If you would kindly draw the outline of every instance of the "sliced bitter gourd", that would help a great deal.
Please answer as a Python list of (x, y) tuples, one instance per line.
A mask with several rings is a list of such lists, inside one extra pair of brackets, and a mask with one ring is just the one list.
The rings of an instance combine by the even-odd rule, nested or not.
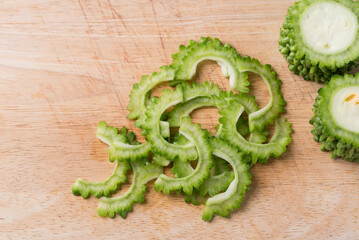
[(351, 0), (303, 0), (297, 2), (288, 9), (287, 15), (282, 27), (279, 40), (279, 50), (285, 57), (289, 63), (289, 69), (295, 73), (304, 77), (304, 79), (319, 82), (327, 82), (335, 74), (342, 75), (355, 67), (359, 56), (359, 36), (358, 32), (359, 26), (358, 22), (359, 12), (359, 2)]
[(214, 213), (215, 214), (225, 217), (228, 217), (229, 213), (239, 208), (240, 204), (243, 200), (243, 196), (248, 189), (251, 182), (251, 175), (248, 171), (250, 167), (242, 161), (242, 155), (234, 148), (228, 145), (225, 141), (215, 138), (211, 138), (210, 143), (213, 150), (212, 154), (225, 160), (229, 162), (232, 166), (235, 177), (225, 192), (221, 193), (210, 198), (206, 202), (204, 212), (202, 218), (203, 220), (210, 221), (213, 217)]
[(156, 155), (165, 157), (171, 161), (178, 157), (181, 161), (194, 160), (197, 158), (197, 152), (195, 146), (191, 143), (184, 145), (177, 145), (170, 143), (163, 138), (160, 133), (160, 129), (159, 124), (162, 114), (169, 108), (183, 101), (183, 94), (181, 86), (177, 86), (174, 91), (167, 89), (162, 92), (162, 96), (160, 98), (154, 97), (151, 99), (151, 103), (147, 106), (146, 114), (147, 116), (143, 127), (147, 132), (146, 138), (151, 144), (151, 151)]
[[(130, 100), (127, 106), (127, 108), (130, 112), (127, 117), (129, 119), (136, 119), (135, 124), (136, 127), (140, 127), (144, 122), (146, 117), (145, 114), (146, 106), (149, 101), (149, 97), (152, 89), (162, 82), (172, 81), (174, 77), (174, 69), (168, 66), (160, 66), (160, 72), (153, 72), (151, 76), (147, 75), (142, 76), (140, 83), (134, 84), (130, 94)], [(168, 123), (161, 121), (160, 125), (161, 133), (164, 138), (169, 137), (169, 128)], [(142, 134), (146, 135), (146, 131), (143, 131)]]
[(125, 143), (119, 142), (114, 142), (113, 144), (109, 146), (108, 150), (109, 154), (109, 160), (112, 162), (116, 160), (121, 161), (128, 161), (126, 160), (134, 161), (139, 160), (137, 159), (147, 158), (151, 149), (151, 144), (148, 142), (142, 143), (144, 144), (133, 145)]
[(172, 191), (176, 191), (181, 190), (187, 194), (192, 194), (193, 190), (198, 188), (209, 175), (210, 169), (212, 167), (213, 163), (211, 155), (211, 149), (208, 142), (208, 134), (202, 130), (199, 124), (191, 124), (191, 117), (184, 117), (181, 122), (180, 130), (179, 130), (181, 134), (194, 143), (198, 152), (198, 160), (197, 167), (190, 174), (180, 178), (171, 178), (163, 174), (160, 176), (158, 178), (154, 184), (156, 191), (161, 191), (166, 194), (168, 194)]
[(122, 195), (117, 197), (107, 198), (104, 197), (100, 198), (98, 207), (97, 211), (99, 216), (103, 217), (107, 215), (112, 218), (118, 213), (122, 218), (126, 218), (128, 212), (132, 210), (132, 205), (135, 203), (139, 203), (145, 201), (144, 193), (146, 190), (146, 183), (151, 180), (158, 177), (163, 171), (162, 167), (149, 163), (145, 160), (138, 160), (130, 163), (134, 173), (132, 183), (130, 189), (126, 193)]
[[(119, 188), (120, 184), (126, 182), (126, 174), (130, 167), (129, 163), (126, 161), (120, 162), (116, 161), (116, 165), (114, 170), (111, 176), (106, 180), (102, 182), (89, 182), (84, 180), (80, 178), (73, 184), (72, 189), (73, 194), (77, 196), (81, 196), (86, 199), (92, 195), (98, 198), (104, 196), (108, 197)], [(127, 133), (127, 130), (124, 126), (119, 133), (118, 128), (107, 126), (107, 123), (103, 121), (100, 121), (96, 133), (97, 138), (109, 145), (112, 145), (114, 141), (118, 142), (127, 143), (133, 140), (130, 133)]]
[(73, 184), (72, 189), (73, 194), (77, 196), (82, 196), (83, 198), (87, 198), (92, 195), (98, 198), (104, 196), (108, 197), (118, 189), (121, 184), (126, 182), (127, 178), (126, 179), (126, 174), (130, 167), (129, 163), (126, 161), (121, 162), (116, 160), (116, 165), (114, 170), (111, 176), (106, 180), (102, 182), (87, 182), (80, 178)]
[(171, 162), (164, 157), (162, 156), (154, 155), (153, 158), (152, 163), (153, 163), (160, 166), (168, 166)]
[(229, 77), (230, 87), (240, 92), (249, 92), (247, 78), (248, 76), (246, 72), (239, 71), (236, 65), (237, 60), (241, 57), (233, 47), (229, 44), (222, 45), (219, 39), (216, 38), (212, 39), (208, 37), (206, 38), (202, 37), (199, 42), (191, 40), (186, 48), (182, 45), (181, 45), (178, 53), (172, 55), (173, 60), (172, 67), (176, 69), (175, 76), (175, 80), (187, 81), (192, 79), (196, 72), (197, 67), (199, 63), (205, 60), (212, 60), (217, 62), (221, 66), (223, 74), (227, 77)]
[(118, 134), (118, 129), (114, 127), (108, 126), (106, 122), (101, 121), (98, 126), (97, 132), (96, 133), (97, 137), (105, 143), (109, 145), (109, 147), (107, 150), (109, 153), (109, 160), (112, 162), (116, 160), (121, 161), (125, 161), (129, 160), (134, 161), (138, 159), (147, 158), (151, 149), (151, 144), (147, 142), (141, 144), (135, 140), (135, 136), (133, 132), (127, 132), (127, 128), (123, 127), (120, 134)]
[(238, 148), (239, 151), (243, 153), (251, 156), (253, 162), (256, 162), (257, 160), (262, 163), (266, 163), (270, 157), (279, 157), (286, 150), (286, 146), (292, 141), (290, 135), (292, 131), (291, 124), (282, 118), (275, 120), (275, 131), (270, 141), (265, 144), (261, 144), (247, 141), (244, 137), (239, 134), (236, 129), (236, 124), (244, 109), (237, 101), (231, 101), (227, 107), (222, 108), (219, 113), (222, 117), (218, 120), (222, 125), (222, 129), (219, 135), (219, 137), (227, 141), (232, 145)]
[(312, 131), (314, 136), (314, 140), (321, 143), (321, 150), (326, 151), (331, 151), (331, 157), (341, 157), (345, 160), (359, 162), (359, 73), (354, 76), (350, 75), (338, 76), (334, 76), (330, 82), (324, 87), (318, 91), (319, 93), (314, 105), (314, 115), (310, 122), (315, 127)]
[(281, 85), (281, 80), (278, 79), (275, 71), (272, 71), (272, 67), (268, 64), (262, 66), (257, 59), (252, 59), (248, 56), (243, 58), (239, 61), (238, 68), (241, 71), (246, 71), (255, 73), (261, 76), (265, 83), (267, 87), (270, 97), (268, 104), (264, 107), (256, 111), (249, 112), (249, 123), (250, 131), (253, 132), (256, 128), (260, 131), (264, 129), (268, 123), (270, 123), (277, 118), (280, 113), (285, 111), (284, 106), (286, 103), (283, 97), (282, 93), (280, 89)]
[(127, 117), (130, 119), (140, 119), (144, 117), (144, 113), (146, 109), (146, 101), (149, 97), (149, 92), (160, 83), (169, 81), (173, 80), (174, 76), (174, 69), (170, 67), (166, 66), (160, 67), (160, 72), (152, 72), (152, 76), (146, 75), (142, 76), (140, 83), (135, 83), (132, 90), (130, 94), (130, 100), (127, 106), (127, 108), (130, 112)]

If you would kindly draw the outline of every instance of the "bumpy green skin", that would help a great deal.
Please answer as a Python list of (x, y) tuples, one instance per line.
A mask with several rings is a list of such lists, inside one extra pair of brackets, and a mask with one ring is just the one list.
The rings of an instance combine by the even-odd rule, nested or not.
[[(199, 188), (194, 190), (191, 195), (185, 194), (185, 203), (191, 203), (197, 205), (204, 204), (208, 198), (207, 194), (211, 197), (221, 192), (226, 190), (234, 178), (234, 173), (230, 169), (226, 161), (223, 160), (212, 155), (213, 162), (213, 166), (211, 169), (209, 177), (203, 181), (203, 184)], [(191, 164), (187, 162), (186, 163), (178, 161), (174, 161), (172, 170), (170, 171), (174, 174), (175, 178), (183, 178), (192, 174), (193, 174), (194, 170), (191, 165)]]
[[(80, 178), (73, 184), (72, 189), (73, 194), (77, 196), (82, 196), (83, 198), (87, 198), (91, 196), (95, 196), (98, 198), (104, 196), (109, 196), (113, 193), (119, 188), (122, 183), (127, 181), (126, 174), (130, 167), (129, 163), (126, 161), (121, 162), (116, 160), (116, 165), (114, 170), (111, 176), (106, 180), (102, 182), (88, 182)], [(124, 126), (119, 132), (118, 128), (107, 126), (107, 122), (101, 121), (98, 125), (96, 135), (100, 140), (109, 145), (111, 145), (115, 142), (120, 142), (125, 144), (129, 143), (136, 144), (137, 142), (135, 141), (133, 132), (127, 132), (127, 130)]]
[[(353, 45), (341, 53), (328, 55), (316, 52), (306, 46), (301, 35), (301, 30), (299, 22), (301, 15), (309, 5), (316, 1), (312, 0), (303, 0), (297, 2), (292, 6), (288, 8), (288, 12), (280, 32), (279, 45), (279, 50), (287, 60), (289, 64), (289, 69), (298, 75), (302, 76), (305, 80), (309, 80), (319, 82), (328, 82), (334, 74), (342, 75), (357, 66), (357, 62), (359, 58), (359, 33)], [(349, 8), (359, 17), (359, 2), (351, 0), (316, 0), (319, 1), (327, 1), (339, 3)]]
[(148, 141), (142, 144), (134, 145), (118, 142), (114, 142), (107, 150), (109, 153), (109, 160), (112, 162), (116, 160), (121, 161), (128, 161), (126, 160), (134, 161), (139, 160), (137, 159), (147, 158), (151, 149), (151, 145)]
[(162, 167), (168, 166), (171, 162), (166, 159), (166, 158), (162, 156), (154, 155), (153, 158), (152, 163), (157, 164), (155, 165), (164, 166)]
[(213, 150), (212, 154), (227, 161), (231, 164), (235, 177), (226, 191), (212, 197), (207, 200), (202, 219), (206, 221), (211, 221), (215, 213), (223, 217), (228, 217), (229, 213), (239, 208), (242, 201), (245, 193), (249, 188), (251, 181), (251, 175), (249, 172), (249, 166), (243, 162), (242, 155), (236, 149), (232, 147), (226, 142), (222, 140), (213, 137), (210, 141), (211, 147)]
[[(224, 45), (216, 38), (212, 39), (209, 37), (201, 37), (200, 41), (198, 42), (190, 40), (187, 47), (181, 45), (177, 53), (172, 55), (173, 61), (171, 65), (172, 68), (176, 69), (175, 76), (175, 80), (184, 81), (191, 80), (195, 74), (198, 63), (207, 60), (213, 60), (218, 62), (222, 67), (222, 71), (225, 76), (230, 77), (230, 87), (240, 92), (249, 92), (248, 87), (249, 83), (247, 79), (248, 76), (246, 72), (242, 72), (237, 69), (236, 63), (241, 57), (233, 47), (228, 43)], [(231, 76), (229, 69), (223, 65), (224, 63), (231, 68), (232, 74)]]
[(285, 111), (284, 107), (286, 103), (283, 97), (281, 90), (281, 80), (277, 78), (277, 72), (273, 71), (271, 65), (267, 64), (263, 66), (257, 59), (253, 59), (247, 56), (248, 57), (241, 58), (237, 65), (241, 72), (242, 71), (252, 72), (260, 75), (266, 84), (268, 91), (270, 95), (270, 102), (263, 108), (253, 112), (249, 112), (249, 123), (250, 131), (252, 132), (256, 129), (262, 131), (268, 124), (273, 122), (273, 120), (277, 118), (280, 113)]
[(163, 174), (164, 175), (159, 176), (154, 185), (156, 191), (161, 191), (165, 194), (168, 194), (172, 191), (177, 191), (181, 190), (187, 194), (192, 194), (193, 189), (198, 189), (205, 179), (209, 177), (210, 169), (213, 165), (213, 161), (211, 155), (211, 149), (208, 142), (208, 134), (204, 131), (202, 131), (199, 124), (191, 124), (191, 117), (184, 117), (181, 122), (180, 133), (192, 142), (193, 142), (196, 147), (198, 154), (198, 163), (196, 168), (190, 174), (180, 178), (171, 178)]
[(142, 76), (140, 83), (136, 83), (134, 84), (130, 94), (130, 100), (127, 106), (127, 108), (130, 112), (126, 118), (133, 119), (139, 119), (136, 124), (139, 128), (144, 121), (145, 115), (144, 115), (146, 108), (146, 101), (149, 97), (149, 92), (160, 83), (170, 81), (174, 79), (174, 69), (170, 67), (166, 66), (160, 67), (160, 72), (152, 72), (152, 76), (146, 75)]
[(135, 140), (135, 136), (133, 132), (128, 132), (127, 134), (127, 130), (124, 126), (119, 133), (118, 129), (114, 127), (108, 126), (106, 122), (101, 121), (98, 126), (96, 134), (98, 138), (110, 146), (107, 150), (109, 153), (109, 160), (112, 162), (116, 160), (121, 161), (128, 161), (126, 160), (135, 161), (139, 159), (147, 158), (151, 149), (151, 144), (147, 142), (142, 144), (141, 144)]
[(99, 216), (104, 217), (107, 215), (112, 218), (118, 213), (123, 219), (127, 217), (128, 212), (132, 210), (132, 205), (135, 203), (139, 203), (145, 201), (144, 193), (147, 189), (145, 184), (149, 181), (156, 178), (161, 175), (163, 171), (162, 167), (152, 164), (148, 163), (147, 160), (139, 160), (135, 162), (131, 162), (131, 166), (134, 172), (133, 179), (130, 189), (124, 194), (118, 197), (108, 198), (104, 197), (100, 198), (98, 207), (97, 211)]
[(311, 133), (314, 135), (314, 140), (321, 143), (320, 149), (323, 151), (331, 151), (331, 158), (340, 157), (347, 161), (354, 162), (359, 162), (359, 134), (349, 131), (338, 126), (332, 118), (330, 109), (328, 106), (334, 93), (339, 89), (351, 86), (355, 86), (359, 87), (359, 73), (354, 76), (350, 75), (338, 76), (334, 76), (329, 83), (318, 91), (319, 94), (314, 104), (314, 110), (313, 108), (314, 115), (310, 121), (314, 128)]
[(127, 179), (126, 176), (127, 171), (130, 169), (130, 164), (126, 161), (122, 162), (116, 161), (116, 166), (111, 176), (106, 180), (102, 182), (88, 182), (80, 178), (73, 184), (72, 189), (73, 194), (77, 196), (81, 196), (84, 198), (88, 198), (92, 195), (98, 198), (104, 196), (108, 197), (117, 190), (118, 190), (121, 184), (125, 183)]
[(195, 146), (191, 143), (184, 145), (176, 145), (168, 142), (161, 136), (159, 124), (162, 114), (169, 108), (183, 101), (183, 96), (182, 87), (178, 86), (174, 91), (168, 89), (163, 91), (160, 98), (153, 97), (150, 104), (148, 106), (146, 112), (147, 116), (145, 122), (142, 127), (147, 131), (146, 140), (152, 144), (151, 151), (156, 155), (162, 156), (167, 158), (167, 160), (174, 160), (178, 157), (181, 161), (194, 160), (197, 158), (197, 152)]
[(220, 110), (219, 113), (222, 117), (218, 120), (222, 125), (222, 129), (219, 137), (229, 142), (233, 146), (237, 148), (241, 152), (250, 156), (253, 164), (258, 161), (261, 163), (267, 163), (269, 158), (272, 157), (278, 158), (286, 149), (286, 147), (291, 141), (290, 135), (292, 132), (291, 124), (282, 118), (275, 120), (276, 129), (273, 136), (269, 142), (265, 144), (261, 144), (253, 142), (248, 141), (236, 131), (236, 124), (238, 119), (243, 112), (244, 108), (236, 101), (231, 101), (228, 105)]
[[(171, 81), (174, 79), (174, 74), (175, 70), (168, 66), (160, 66), (160, 72), (153, 72), (151, 76), (147, 75), (142, 76), (140, 83), (136, 83), (134, 84), (130, 94), (130, 100), (127, 106), (127, 108), (130, 112), (127, 117), (129, 119), (136, 119), (135, 124), (136, 127), (141, 127), (144, 122), (146, 117), (145, 114), (146, 107), (149, 101), (149, 97), (152, 89), (156, 87), (160, 83)], [(169, 137), (169, 127), (167, 122), (161, 122), (160, 125), (161, 133), (164, 138)], [(144, 129), (141, 134), (145, 135), (147, 134)]]

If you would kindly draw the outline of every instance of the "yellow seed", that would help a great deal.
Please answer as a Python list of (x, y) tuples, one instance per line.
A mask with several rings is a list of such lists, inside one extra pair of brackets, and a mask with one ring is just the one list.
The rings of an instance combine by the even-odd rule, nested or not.
[(356, 97), (358, 96), (356, 94), (352, 94), (346, 98), (345, 101), (348, 102), (352, 100)]

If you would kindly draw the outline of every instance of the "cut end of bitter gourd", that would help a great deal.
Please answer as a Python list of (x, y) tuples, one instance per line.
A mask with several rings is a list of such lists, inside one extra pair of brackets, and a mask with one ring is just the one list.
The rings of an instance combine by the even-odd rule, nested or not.
[(359, 161), (359, 78), (359, 73), (356, 76), (346, 75), (344, 77), (336, 76), (324, 87), (319, 90), (319, 94), (314, 105), (314, 115), (310, 122), (315, 128), (311, 131), (314, 135), (314, 140), (322, 143), (321, 149), (327, 151), (331, 151), (333, 157), (341, 157), (346, 160), (351, 161)]
[(359, 134), (359, 85), (357, 86), (351, 86), (345, 87), (339, 90), (333, 94), (332, 99), (330, 106), (330, 110), (332, 113), (333, 119), (338, 126), (349, 131)]
[(348, 8), (334, 1), (317, 1), (312, 4), (305, 10), (300, 19), (300, 25), (304, 42), (307, 46), (317, 52), (324, 54), (334, 54), (342, 52), (349, 48), (355, 41), (358, 29), (358, 22), (356, 14), (354, 13)]
[(336, 74), (342, 75), (356, 66), (359, 55), (359, 36), (358, 32), (359, 26), (358, 20), (359, 14), (359, 2), (350, 0), (303, 0), (297, 2), (288, 9), (288, 13), (281, 30), (281, 35), (279, 41), (279, 50), (285, 56), (289, 63), (289, 68), (297, 74), (302, 76), (307, 80), (312, 80), (318, 82), (328, 82), (332, 76)]

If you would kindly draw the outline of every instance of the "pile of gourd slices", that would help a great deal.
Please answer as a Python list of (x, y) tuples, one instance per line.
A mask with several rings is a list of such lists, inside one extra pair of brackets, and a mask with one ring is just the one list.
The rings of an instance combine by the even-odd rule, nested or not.
[[(100, 122), (97, 131), (97, 137), (108, 145), (109, 160), (116, 163), (113, 173), (105, 182), (91, 183), (78, 178), (72, 188), (73, 193), (86, 198), (93, 195), (99, 198), (98, 215), (113, 217), (118, 214), (124, 219), (134, 203), (143, 202), (147, 182), (155, 178), (154, 188), (168, 195), (171, 192), (183, 192), (186, 201), (197, 205), (203, 203), (205, 207), (202, 220), (210, 221), (215, 214), (225, 217), (238, 208), (251, 182), (250, 167), (258, 162), (265, 163), (272, 157), (277, 158), (283, 153), (290, 142), (292, 129), (290, 123), (278, 115), (283, 112), (285, 103), (280, 88), (281, 82), (269, 65), (261, 65), (258, 60), (240, 56), (235, 49), (228, 44), (223, 45), (220, 40), (202, 37), (199, 42), (191, 40), (187, 46), (180, 45), (178, 53), (172, 55), (173, 63), (168, 66), (162, 66), (159, 71), (142, 77), (138, 84), (134, 84), (130, 96), (130, 101), (127, 107), (130, 113), (127, 117), (135, 120), (135, 126), (140, 128), (147, 141), (139, 144), (135, 139), (135, 135), (124, 127), (120, 130), (111, 126), (107, 126), (106, 122)], [(230, 87), (240, 93), (237, 94), (221, 90), (213, 82), (195, 83), (188, 83), (195, 75), (198, 64), (205, 60), (214, 60), (221, 66), (223, 74), (229, 78)], [(220, 116), (215, 136), (197, 124), (191, 123), (190, 113), (196, 109), (209, 106), (217, 108)], [(255, 98), (248, 95), (250, 83), (247, 78), (249, 72), (260, 75), (268, 88), (270, 99), (267, 105), (260, 109), (255, 102)], [(130, 189), (122, 196), (110, 197), (126, 180), (126, 174), (130, 169), (134, 172)], [(163, 90), (161, 97), (150, 97), (151, 90), (164, 81), (174, 88)], [(275, 122), (275, 130), (270, 140), (267, 139), (268, 133), (266, 126)], [(163, 174), (163, 168), (172, 163), (173, 178)], [(170, 137), (170, 127), (179, 127), (179, 131)], [(192, 168), (191, 161), (197, 161), (196, 167)], [(152, 161), (147, 160), (152, 156)]]

